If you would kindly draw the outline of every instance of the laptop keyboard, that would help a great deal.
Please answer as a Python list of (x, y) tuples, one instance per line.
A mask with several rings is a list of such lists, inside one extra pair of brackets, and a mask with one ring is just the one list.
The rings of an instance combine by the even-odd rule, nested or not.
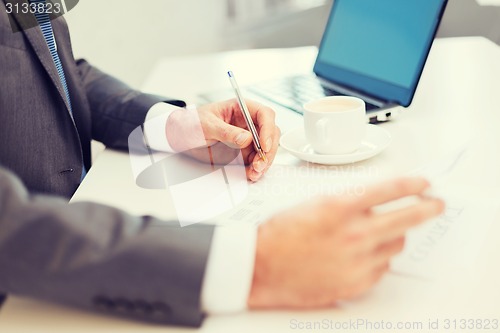
[[(344, 95), (344, 94), (324, 86), (321, 83), (315, 76), (309, 75), (299, 75), (261, 83), (246, 87), (249, 90), (255, 94), (301, 114), (303, 113), (303, 105), (308, 102), (322, 97), (331, 96)], [(369, 111), (379, 107), (365, 101), (366, 105), (366, 110)]]

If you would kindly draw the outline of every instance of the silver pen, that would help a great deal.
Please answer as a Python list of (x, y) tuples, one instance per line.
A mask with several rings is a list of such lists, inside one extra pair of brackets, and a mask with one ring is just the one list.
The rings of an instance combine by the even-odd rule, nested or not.
[(235, 93), (246, 123), (248, 128), (252, 135), (255, 148), (260, 157), (266, 162), (267, 162), (266, 156), (261, 146), (260, 139), (257, 131), (249, 111), (247, 106), (243, 98), (237, 82), (234, 75), (232, 71), (228, 71), (228, 76)]

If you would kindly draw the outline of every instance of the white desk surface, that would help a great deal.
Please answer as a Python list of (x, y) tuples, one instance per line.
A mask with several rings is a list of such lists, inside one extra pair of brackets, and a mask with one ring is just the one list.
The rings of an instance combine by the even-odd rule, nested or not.
[[(500, 155), (497, 147), (500, 142), (500, 105), (498, 101), (500, 88), (500, 47), (482, 37), (437, 40), (434, 44), (413, 103), (394, 120), (381, 125), (393, 134), (393, 144), (379, 156), (355, 165), (376, 170), (375, 176), (380, 179), (404, 174), (429, 163), (469, 142), (469, 151), (453, 173), (449, 188), (468, 197), (480, 198), (500, 195)], [(500, 319), (500, 264), (500, 216), (497, 216), (488, 233), (473, 268), (429, 281), (389, 273), (368, 295), (334, 309), (304, 312), (252, 312), (229, 316), (214, 316), (206, 319), (199, 332), (282, 332), (297, 331), (293, 327), (294, 319), (302, 322), (330, 320), (345, 322), (356, 320), (422, 322), (425, 332), (430, 319), (457, 319)], [(197, 93), (229, 88), (225, 72), (229, 67), (236, 72), (241, 85), (289, 73), (303, 73), (311, 70), (316, 51), (313, 47), (296, 49), (252, 50), (179, 58), (166, 58), (157, 65), (144, 87), (145, 91), (178, 97), (195, 102)], [(190, 330), (152, 325), (88, 313), (35, 301), (11, 297), (0, 311), (0, 331), (33, 333), (84, 332), (184, 332)], [(117, 206), (135, 214), (152, 214), (165, 218), (170, 217), (167, 192), (140, 189), (134, 184), (127, 154), (107, 150), (99, 157), (75, 196), (74, 200), (90, 200)], [(278, 124), (285, 130), (301, 125), (301, 116), (278, 109)], [(275, 163), (298, 165), (303, 163), (281, 150)]]

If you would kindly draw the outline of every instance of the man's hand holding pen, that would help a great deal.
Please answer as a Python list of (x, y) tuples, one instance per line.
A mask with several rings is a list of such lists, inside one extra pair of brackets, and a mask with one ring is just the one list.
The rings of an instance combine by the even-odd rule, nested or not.
[(197, 148), (216, 145), (221, 143), (228, 147), (241, 149), (246, 169), (248, 180), (257, 181), (264, 175), (273, 162), (279, 145), (280, 131), (275, 122), (275, 114), (273, 110), (254, 101), (246, 100), (246, 105), (260, 138), (260, 144), (266, 158), (266, 162), (260, 157), (256, 148), (237, 99), (201, 106), (196, 109), (181, 109), (173, 113), (168, 119), (166, 131), (168, 140), (173, 149), (177, 151), (188, 151), (191, 156), (202, 160), (206, 156), (205, 149), (197, 150)]

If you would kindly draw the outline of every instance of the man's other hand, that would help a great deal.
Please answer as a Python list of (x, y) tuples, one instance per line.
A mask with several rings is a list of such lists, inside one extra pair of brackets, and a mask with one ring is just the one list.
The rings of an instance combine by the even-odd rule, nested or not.
[[(355, 298), (364, 293), (377, 282), (388, 269), (391, 258), (402, 251), (405, 241), (405, 234), (407, 230), (442, 212), (445, 206), (441, 200), (427, 198), (423, 195), (429, 184), (419, 177), (390, 181), (366, 190), (364, 195), (357, 197), (328, 197), (301, 205), (278, 215), (259, 227), (257, 249), (252, 289), (248, 301), (249, 308), (311, 308), (333, 306), (337, 301)], [(374, 207), (402, 198), (416, 196), (416, 203), (397, 210), (382, 213), (374, 211)]]

